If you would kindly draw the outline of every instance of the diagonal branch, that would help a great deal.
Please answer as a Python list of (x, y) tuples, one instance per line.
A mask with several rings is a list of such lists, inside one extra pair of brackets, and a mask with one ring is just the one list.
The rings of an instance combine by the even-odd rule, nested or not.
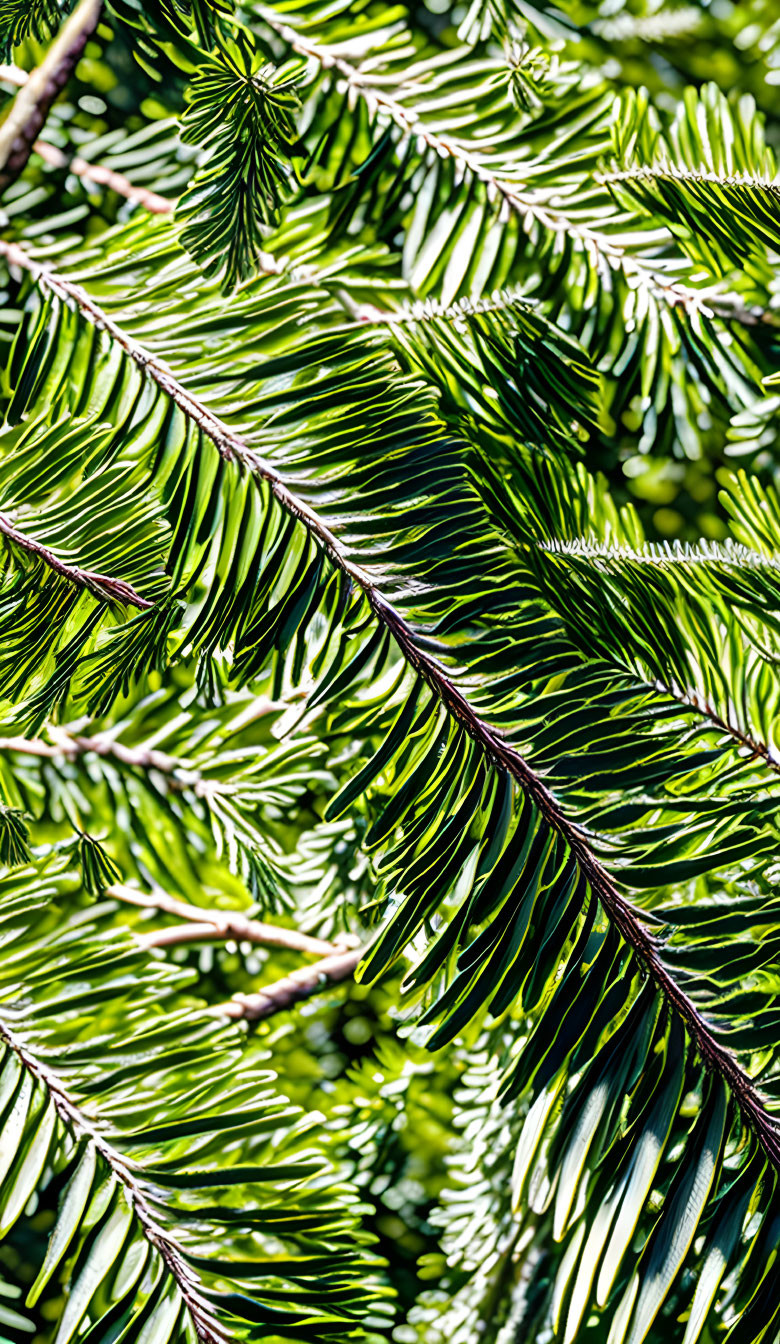
[(206, 1300), (198, 1291), (195, 1276), (186, 1263), (178, 1243), (157, 1221), (144, 1189), (131, 1165), (119, 1150), (112, 1145), (98, 1126), (80, 1108), (68, 1093), (63, 1082), (51, 1068), (31, 1054), (22, 1041), (5, 1022), (0, 1021), (0, 1038), (14, 1053), (24, 1068), (47, 1092), (61, 1121), (76, 1139), (86, 1139), (93, 1146), (120, 1184), (146, 1238), (159, 1255), (177, 1286), (190, 1315), (198, 1340), (203, 1344), (228, 1344), (228, 1337), (217, 1323)]
[(0, 514), (0, 534), (10, 543), (39, 560), (49, 569), (69, 582), (88, 591), (99, 600), (114, 602), (144, 610), (150, 609), (154, 604), (139, 595), (131, 585), (123, 580), (103, 575), (68, 564), (60, 559), (47, 547), (18, 530), (4, 514)]
[(5, 191), (23, 171), (51, 107), (68, 82), (80, 59), (88, 40), (97, 27), (102, 10), (103, 0), (79, 0), (77, 6), (63, 24), (41, 64), (21, 86), (8, 115), (0, 130), (0, 192)]
[(443, 667), (420, 647), (417, 636), (398, 611), (384, 597), (366, 572), (345, 556), (335, 535), (311, 507), (292, 492), (278, 472), (199, 400), (187, 391), (169, 369), (113, 321), (81, 288), (33, 259), (18, 245), (0, 240), (0, 252), (10, 263), (26, 270), (42, 288), (77, 307), (83, 317), (105, 331), (209, 438), (225, 461), (238, 463), (265, 482), (282, 509), (301, 523), (335, 567), (361, 589), (377, 621), (388, 631), (402, 657), (483, 752), (487, 763), (507, 773), (532, 800), (552, 831), (564, 840), (595, 897), (669, 1005), (680, 1016), (706, 1067), (720, 1074), (730, 1087), (746, 1124), (752, 1129), (771, 1162), (780, 1170), (780, 1136), (755, 1086), (734, 1055), (717, 1041), (704, 1018), (661, 961), (657, 941), (631, 903), (625, 898), (589, 846), (584, 832), (567, 818), (554, 795), (518, 751), (481, 718), (452, 681)]

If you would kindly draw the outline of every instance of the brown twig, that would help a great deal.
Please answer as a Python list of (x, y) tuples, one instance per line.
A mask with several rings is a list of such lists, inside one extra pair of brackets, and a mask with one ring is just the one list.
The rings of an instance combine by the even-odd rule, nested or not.
[(39, 139), (35, 141), (34, 150), (46, 163), (55, 168), (66, 168), (81, 178), (112, 190), (125, 199), (138, 204), (150, 213), (169, 214), (173, 212), (176, 202), (147, 188), (136, 186), (124, 175), (106, 167), (91, 163), (79, 156), (70, 159), (63, 151), (45, 141)]
[(0, 514), (0, 534), (19, 548), (42, 562), (46, 567), (75, 585), (89, 591), (100, 600), (120, 603), (126, 606), (133, 606), (141, 610), (147, 610), (154, 606), (152, 602), (140, 596), (131, 585), (123, 580), (103, 575), (68, 564), (60, 559), (47, 547), (18, 530), (5, 515)]
[[(136, 186), (123, 174), (103, 166), (91, 163), (78, 155), (71, 158), (59, 148), (43, 139), (37, 138), (32, 149), (42, 160), (55, 169), (67, 169), (83, 179), (108, 188), (124, 198), (139, 205), (151, 213), (168, 214), (173, 212), (176, 202), (171, 198), (165, 197), (147, 188)], [(0, 81), (23, 87), (28, 83), (30, 77), (26, 71), (14, 66), (0, 65)]]
[(200, 908), (159, 891), (148, 894), (122, 883), (115, 883), (106, 889), (106, 896), (131, 904), (169, 914), (184, 922), (184, 927), (142, 935), (142, 940), (147, 947), (163, 947), (185, 942), (221, 939), (286, 949), (321, 958), (331, 956), (339, 949), (337, 944), (302, 933), (298, 930), (284, 928), (247, 917), (242, 912)]
[(80, 0), (76, 7), (63, 24), (41, 64), (20, 87), (5, 122), (0, 127), (0, 192), (5, 191), (23, 171), (51, 107), (68, 82), (80, 59), (89, 38), (98, 26), (104, 0)]
[(238, 993), (230, 1000), (209, 1010), (215, 1015), (236, 1019), (258, 1020), (288, 1007), (293, 1003), (331, 985), (352, 976), (365, 950), (359, 946), (352, 949), (331, 954), (310, 966), (305, 966), (251, 994)]
[(378, 622), (389, 632), (402, 657), (483, 752), (487, 762), (509, 774), (536, 806), (549, 827), (565, 841), (590, 889), (662, 995), (680, 1016), (706, 1067), (719, 1073), (732, 1091), (746, 1124), (753, 1130), (770, 1161), (780, 1171), (780, 1134), (752, 1081), (729, 1049), (719, 1043), (693, 1001), (684, 993), (661, 960), (657, 941), (632, 904), (623, 896), (590, 847), (583, 831), (566, 817), (552, 792), (521, 755), (479, 716), (447, 674), (443, 666), (422, 649), (412, 628), (380, 592), (368, 574), (344, 555), (334, 534), (307, 503), (294, 495), (278, 472), (199, 400), (184, 389), (172, 372), (112, 320), (81, 288), (37, 262), (18, 245), (0, 240), (0, 254), (32, 275), (43, 288), (76, 305), (84, 317), (108, 333), (126, 353), (212, 441), (223, 459), (239, 463), (265, 482), (284, 511), (301, 522), (334, 566), (362, 590)]

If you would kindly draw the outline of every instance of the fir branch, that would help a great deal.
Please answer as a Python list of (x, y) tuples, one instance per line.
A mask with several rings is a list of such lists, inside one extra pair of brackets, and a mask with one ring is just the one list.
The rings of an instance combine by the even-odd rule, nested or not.
[(402, 657), (481, 750), (488, 763), (511, 776), (538, 809), (549, 828), (565, 842), (594, 896), (670, 1007), (679, 1015), (706, 1068), (718, 1074), (729, 1086), (745, 1123), (755, 1134), (769, 1160), (780, 1171), (780, 1135), (776, 1121), (768, 1114), (759, 1092), (732, 1052), (718, 1042), (702, 1015), (661, 960), (658, 943), (637, 910), (619, 891), (616, 883), (591, 850), (584, 832), (566, 817), (554, 795), (521, 754), (481, 718), (447, 674), (444, 668), (422, 648), (415, 632), (377, 588), (367, 573), (345, 556), (335, 535), (307, 503), (293, 493), (278, 472), (197, 398), (190, 394), (164, 365), (104, 313), (82, 288), (34, 260), (17, 244), (0, 241), (0, 252), (10, 263), (26, 270), (42, 288), (77, 306), (84, 317), (109, 334), (125, 352), (211, 440), (225, 461), (238, 463), (264, 481), (283, 510), (301, 522), (335, 567), (361, 589), (378, 623), (387, 630)]
[(396, 309), (382, 309), (372, 304), (356, 304), (345, 291), (339, 291), (336, 297), (352, 318), (362, 324), (376, 326), (411, 325), (428, 321), (438, 321), (458, 323), (475, 316), (509, 312), (520, 307), (534, 312), (535, 306), (517, 287), (498, 290), (489, 296), (474, 300), (464, 297), (446, 306), (434, 297), (405, 304)]
[[(591, 541), (585, 537), (569, 540), (551, 540), (535, 543), (538, 550), (554, 555), (581, 557), (587, 560), (648, 565), (659, 569), (713, 564), (742, 571), (780, 571), (780, 559), (774, 555), (767, 555), (730, 540), (723, 544), (707, 540), (694, 545), (679, 542), (649, 543), (636, 547)], [(780, 758), (769, 744), (761, 741), (735, 723), (730, 714), (723, 717), (704, 695), (669, 680), (656, 679), (653, 683), (655, 689), (696, 712), (720, 732), (748, 751), (751, 757), (761, 760), (773, 771), (780, 773)]]
[[(230, 783), (221, 783), (216, 786), (199, 771), (191, 769), (185, 760), (146, 746), (131, 746), (108, 734), (86, 736), (65, 727), (50, 725), (48, 730), (54, 741), (50, 743), (39, 737), (33, 738), (18, 736), (0, 737), (0, 751), (16, 752), (49, 759), (63, 758), (73, 760), (91, 753), (103, 758), (112, 758), (129, 768), (144, 771), (153, 770), (167, 776), (168, 786), (177, 791), (191, 788), (199, 797), (206, 797), (218, 790), (227, 794), (234, 791)], [(287, 707), (286, 703), (258, 698), (253, 707), (253, 720), (267, 714)]]
[(45, 1090), (50, 1097), (60, 1119), (75, 1139), (84, 1139), (91, 1143), (121, 1186), (145, 1237), (159, 1255), (174, 1281), (189, 1312), (199, 1344), (228, 1344), (229, 1337), (218, 1324), (207, 1301), (198, 1290), (195, 1276), (184, 1260), (180, 1246), (156, 1219), (146, 1194), (131, 1165), (118, 1149), (107, 1140), (96, 1123), (89, 1118), (69, 1095), (63, 1083), (54, 1070), (34, 1056), (6, 1022), (0, 1020), (0, 1038), (14, 1053), (23, 1067)]
[(671, 307), (680, 307), (688, 314), (697, 313), (752, 325), (766, 318), (762, 312), (746, 308), (737, 296), (686, 286), (635, 256), (613, 238), (573, 219), (562, 211), (497, 175), (475, 154), (453, 136), (442, 137), (427, 126), (418, 113), (368, 83), (359, 69), (345, 59), (301, 34), (267, 8), (261, 8), (261, 18), (298, 54), (317, 62), (322, 69), (336, 71), (366, 103), (369, 109), (383, 113), (407, 136), (417, 137), (440, 158), (452, 158), (467, 172), (487, 187), (489, 196), (502, 201), (525, 222), (534, 222), (552, 233), (577, 239), (599, 269), (607, 273), (617, 266), (629, 281), (634, 281)]
[(41, 562), (45, 567), (74, 585), (88, 591), (99, 600), (112, 602), (145, 610), (151, 609), (153, 603), (139, 595), (131, 585), (123, 580), (89, 571), (66, 563), (47, 547), (17, 529), (6, 515), (0, 514), (0, 533), (7, 541)]
[(88, 40), (97, 27), (103, 7), (103, 0), (80, 0), (71, 15), (66, 19), (42, 63), (22, 86), (0, 131), (0, 192), (5, 191), (22, 173), (51, 107), (68, 82), (80, 59)]

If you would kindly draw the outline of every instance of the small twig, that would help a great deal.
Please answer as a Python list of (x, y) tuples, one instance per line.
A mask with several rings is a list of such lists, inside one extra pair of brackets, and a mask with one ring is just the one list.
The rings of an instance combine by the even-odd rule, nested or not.
[(296, 1001), (307, 997), (331, 984), (344, 980), (352, 976), (363, 954), (362, 945), (353, 949), (325, 957), (313, 965), (304, 967), (252, 994), (238, 993), (230, 1000), (211, 1009), (212, 1014), (235, 1019), (258, 1020), (286, 1008)]
[(71, 159), (60, 149), (43, 140), (37, 139), (33, 149), (50, 166), (58, 169), (65, 168), (84, 179), (114, 191), (125, 199), (140, 205), (150, 213), (169, 214), (173, 212), (175, 205), (175, 200), (163, 196), (147, 188), (135, 186), (126, 176), (104, 166), (93, 164), (77, 155)]
[(298, 930), (284, 928), (247, 917), (240, 912), (201, 908), (159, 891), (149, 894), (122, 883), (116, 883), (106, 889), (105, 895), (124, 902), (159, 911), (186, 922), (184, 927), (150, 933), (142, 936), (143, 944), (148, 947), (170, 946), (179, 943), (217, 939), (243, 941), (265, 946), (283, 948), (322, 958), (329, 958), (337, 951), (344, 951), (337, 944), (302, 933)]
[(41, 64), (21, 86), (7, 117), (0, 129), (0, 191), (5, 191), (23, 171), (51, 107), (69, 80), (79, 61), (89, 38), (98, 26), (103, 0), (80, 0), (75, 9), (65, 21)]
[(47, 547), (18, 530), (5, 515), (0, 514), (0, 534), (19, 548), (42, 562), (47, 568), (76, 586), (89, 590), (98, 600), (116, 602), (143, 610), (147, 610), (154, 606), (152, 602), (140, 596), (130, 584), (121, 579), (103, 575), (68, 564), (60, 559)]
[(8, 83), (20, 87), (26, 85), (29, 79), (29, 74), (22, 69), (13, 65), (0, 65), (0, 81)]

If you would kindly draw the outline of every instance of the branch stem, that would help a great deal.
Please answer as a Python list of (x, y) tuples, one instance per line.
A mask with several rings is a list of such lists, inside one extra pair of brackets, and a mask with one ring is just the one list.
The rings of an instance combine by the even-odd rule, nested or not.
[(285, 1009), (298, 1000), (305, 998), (330, 985), (347, 979), (353, 975), (365, 950), (359, 946), (353, 949), (340, 951), (323, 958), (312, 965), (303, 967), (251, 994), (238, 993), (230, 1000), (209, 1010), (215, 1015), (233, 1019), (258, 1020)]
[(181, 943), (216, 939), (242, 941), (264, 946), (287, 949), (320, 958), (330, 956), (340, 950), (336, 944), (303, 933), (250, 918), (238, 911), (228, 911), (195, 906), (159, 891), (148, 894), (122, 883), (115, 883), (106, 889), (105, 895), (124, 902), (168, 914), (184, 922), (184, 927), (160, 931), (143, 936), (143, 943), (149, 947), (162, 947)]
[(123, 580), (81, 569), (63, 561), (47, 547), (17, 529), (6, 515), (0, 513), (0, 533), (7, 541), (43, 563), (45, 567), (74, 585), (90, 592), (101, 601), (108, 601), (147, 610), (154, 606), (152, 602), (140, 596), (132, 586)]
[(0, 127), (0, 192), (4, 192), (18, 177), (24, 169), (51, 107), (64, 88), (78, 64), (88, 40), (97, 27), (102, 10), (103, 0), (81, 0), (63, 24), (41, 64), (20, 87), (6, 120)]

